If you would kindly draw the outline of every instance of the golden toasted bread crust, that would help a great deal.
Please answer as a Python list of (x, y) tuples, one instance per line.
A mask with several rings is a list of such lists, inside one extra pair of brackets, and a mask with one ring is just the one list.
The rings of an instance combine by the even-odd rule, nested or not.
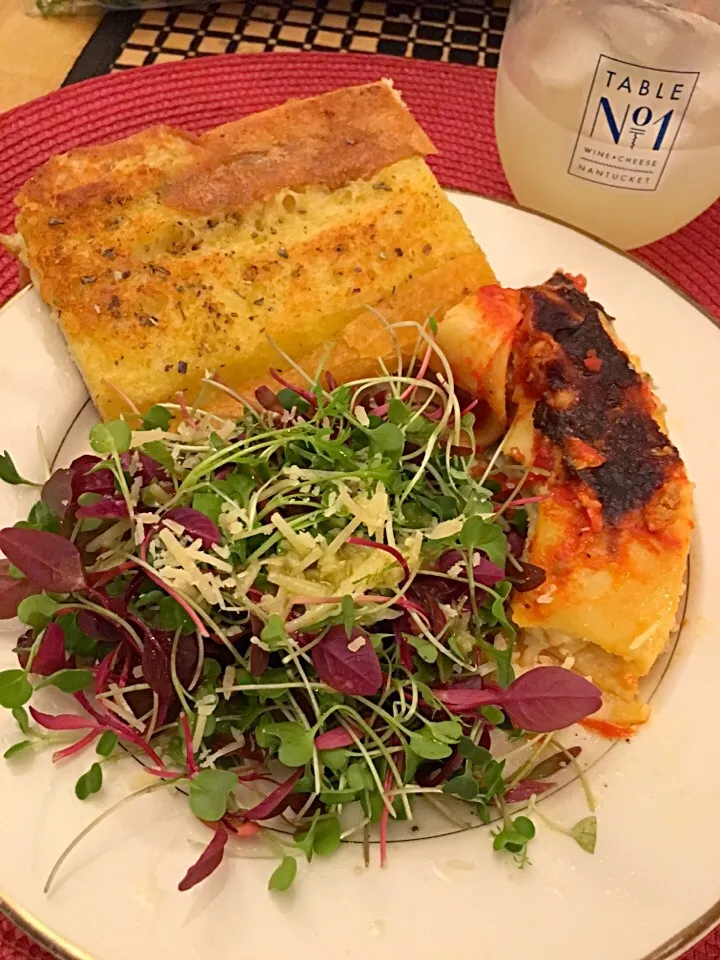
[(158, 187), (189, 167), (209, 163), (213, 153), (199, 137), (165, 126), (155, 126), (123, 140), (97, 146), (79, 148), (51, 158), (25, 183), (15, 201), (22, 211), (29, 206), (47, 213), (48, 219), (61, 219), (65, 215), (94, 202), (118, 203)]
[(324, 184), (332, 190), (355, 180), (367, 178), (379, 170), (409, 156), (434, 153), (432, 143), (387, 83), (381, 83), (339, 90), (316, 98), (291, 101), (275, 109), (247, 117), (209, 132), (202, 141), (212, 153), (212, 160), (169, 184), (163, 193), (165, 202), (186, 212), (210, 215), (243, 208), (258, 201), (265, 201), (284, 187), (298, 188), (311, 184)]
[[(420, 319), (462, 297), (464, 289), (493, 280), (483, 254), (422, 158), (433, 147), (388, 83), (379, 83), (294, 102), (197, 136), (158, 126), (120, 142), (78, 150), (51, 160), (25, 185), (18, 198), (17, 231), (22, 240), (21, 258), (29, 265), (44, 300), (53, 308), (100, 412), (107, 419), (127, 408), (126, 396), (139, 407), (174, 399), (180, 389), (193, 400), (208, 369), (236, 388), (266, 378), (269, 366), (282, 365), (270, 339), (300, 362), (310, 362), (370, 306), (391, 310), (398, 299), (406, 305), (403, 319)], [(452, 267), (443, 287), (440, 267), (458, 260), (471, 265), (465, 278)], [(429, 273), (440, 278), (425, 284)]]
[(22, 207), (29, 203), (51, 207), (56, 218), (94, 201), (118, 202), (157, 188), (166, 204), (189, 214), (208, 215), (241, 210), (257, 202), (267, 200), (283, 188), (297, 188), (320, 183), (332, 189), (370, 175), (402, 159), (436, 152), (433, 145), (387, 81), (372, 84), (341, 89), (318, 97), (290, 101), (274, 109), (249, 116), (197, 136), (165, 126), (150, 128), (128, 138), (99, 146), (81, 148), (51, 159), (25, 184), (15, 201)]
[[(469, 293), (468, 277), (479, 278), (492, 284), (494, 278), (481, 251), (477, 249), (443, 262), (438, 266), (410, 281), (377, 303), (373, 311), (363, 310), (340, 330), (332, 342), (324, 343), (310, 350), (303, 358), (303, 368), (313, 372), (321, 368), (330, 372), (337, 382), (380, 376), (383, 371), (397, 367), (397, 350), (407, 362), (418, 349), (417, 329), (411, 326), (401, 327), (390, 333), (388, 324), (399, 323), (411, 316), (418, 303), (433, 304), (433, 316), (440, 321), (446, 311)], [(205, 409), (229, 417), (242, 415), (242, 405), (223, 391), (208, 389), (203, 397), (202, 405)], [(245, 385), (245, 393), (251, 397), (255, 388), (263, 384), (277, 390), (277, 383), (268, 372)], [(272, 367), (291, 380), (297, 381), (297, 372), (278, 357)]]

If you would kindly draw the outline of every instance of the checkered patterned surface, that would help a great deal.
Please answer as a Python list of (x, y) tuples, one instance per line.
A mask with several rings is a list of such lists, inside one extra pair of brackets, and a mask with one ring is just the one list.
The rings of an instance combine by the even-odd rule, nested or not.
[(387, 54), (424, 60), (496, 67), (507, 14), (508, 0), (436, 0), (420, 3), (395, 0), (282, 0), (249, 1), (244, 3), (216, 3), (173, 10), (144, 11), (114, 65), (114, 70), (222, 53), (314, 50)]
[[(442, 152), (433, 162), (442, 184), (489, 196), (510, 197), (492, 135), (493, 72), (433, 64), (421, 64), (410, 59), (390, 61), (376, 57), (299, 56), (290, 57), (216, 57), (178, 67), (172, 64), (149, 71), (127, 71), (125, 76), (99, 77), (83, 85), (74, 85), (0, 116), (0, 155), (3, 159), (3, 175), (0, 179), (0, 231), (10, 231), (15, 213), (13, 198), (28, 175), (52, 154), (83, 145), (129, 135), (150, 124), (161, 122), (196, 132), (276, 104), (292, 96), (306, 96), (353, 83), (369, 82), (381, 75), (394, 75), (407, 100)], [(676, 234), (640, 251), (640, 259), (664, 273), (720, 318), (720, 203)], [(49, 955), (4, 917), (0, 915), (0, 960), (53, 960)], [(720, 960), (720, 933), (715, 932), (688, 952), (683, 960)], [(17, 289), (17, 269), (0, 250), (0, 303)], [(158, 21), (141, 25), (155, 34), (150, 50), (160, 35), (174, 33), (166, 17), (183, 15), (162, 13)], [(454, 7), (455, 11), (482, 12), (482, 30), (491, 30), (489, 7)], [(190, 24), (183, 28), (189, 37), (188, 50), (196, 38), (196, 28)], [(231, 19), (227, 8), (207, 16)], [(237, 8), (232, 19), (239, 24)], [(425, 8), (439, 8), (437, 1)], [(366, 14), (354, 10), (358, 19)], [(321, 12), (332, 12), (327, 4)]]

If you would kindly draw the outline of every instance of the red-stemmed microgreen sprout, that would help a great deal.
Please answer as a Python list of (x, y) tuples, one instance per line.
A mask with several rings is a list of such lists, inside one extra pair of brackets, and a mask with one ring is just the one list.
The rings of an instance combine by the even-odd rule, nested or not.
[[(75, 565), (71, 587), (43, 620), (43, 601), (33, 611), (19, 671), (0, 673), (0, 706), (32, 696), (32, 659), (41, 673), (78, 655), (95, 695), (74, 694), (85, 715), (69, 721), (83, 736), (55, 752), (58, 760), (90, 748), (97, 737), (110, 732), (143, 761), (159, 784), (189, 783), (192, 811), (214, 829), (212, 840), (180, 885), (187, 889), (217, 869), (229, 840), (257, 830), (253, 817), (279, 813), (309, 857), (327, 822), (332, 826), (331, 846), (358, 829), (367, 848), (370, 820), (379, 821), (382, 864), (386, 861), (395, 798), (409, 820), (422, 797), (456, 819), (452, 805), (469, 801), (476, 787), (484, 807), (496, 805), (503, 814), (507, 850), (524, 836), (502, 805), (548, 789), (541, 754), (554, 739), (551, 731), (536, 738), (511, 729), (525, 758), (493, 776), (490, 792), (483, 794), (483, 764), (496, 762), (485, 734), (502, 719), (546, 728), (591, 709), (599, 702), (591, 690), (526, 674), (513, 682), (508, 592), (516, 574), (524, 540), (513, 530), (512, 551), (505, 544), (515, 509), (540, 503), (548, 494), (522, 488), (537, 481), (534, 470), (502, 461), (502, 440), (477, 479), (472, 415), (478, 402), (456, 396), (452, 369), (433, 339), (434, 324), (390, 323), (380, 317), (396, 347), (398, 369), (338, 386), (322, 365), (313, 377), (273, 343), (287, 372), (270, 374), (284, 390), (260, 395), (257, 406), (212, 375), (203, 381), (237, 400), (243, 415), (232, 423), (178, 396), (177, 403), (151, 408), (134, 436), (124, 420), (98, 425), (90, 441), (101, 457), (81, 457), (54, 486), (90, 494), (77, 503), (47, 496), (64, 512), (62, 549)], [(367, 805), (357, 827), (341, 832), (334, 817), (346, 804), (357, 801)], [(519, 479), (503, 503), (485, 487), (496, 471)], [(260, 799), (244, 812), (231, 792), (236, 784), (260, 785)], [(296, 874), (284, 855), (272, 889), (285, 890)], [(404, 370), (398, 331), (415, 331), (415, 347)], [(93, 764), (79, 797), (99, 789), (103, 775)], [(33, 549), (47, 584), (57, 585), (40, 549)], [(53, 617), (65, 623), (67, 651), (61, 650)], [(8, 544), (36, 537), (2, 531)], [(212, 585), (212, 594), (198, 590), (196, 571)], [(384, 504), (372, 521), (365, 511), (370, 501)], [(372, 564), (371, 551), (388, 554), (386, 565)], [(99, 529), (90, 539), (84, 533), (88, 519)], [(290, 774), (276, 766), (286, 758)], [(342, 509), (332, 508), (342, 490)]]

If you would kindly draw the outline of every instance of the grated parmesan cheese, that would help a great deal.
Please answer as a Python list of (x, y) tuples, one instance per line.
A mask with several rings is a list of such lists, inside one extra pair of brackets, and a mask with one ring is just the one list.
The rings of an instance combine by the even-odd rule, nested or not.
[(163, 524), (173, 533), (177, 536), (183, 536), (185, 532), (184, 526), (171, 518), (163, 517)]
[(334, 560), (335, 555), (345, 543), (348, 538), (355, 532), (362, 522), (356, 517), (351, 520), (336, 536), (326, 548), (320, 560), (320, 567), (324, 570), (330, 566)]
[(97, 552), (103, 549), (109, 549), (118, 545), (130, 528), (130, 522), (124, 519), (117, 522), (96, 537), (87, 544), (86, 550), (89, 552)]
[(368, 414), (366, 410), (362, 405), (359, 405), (354, 408), (354, 414), (361, 426), (367, 427), (370, 423)]
[(461, 531), (465, 522), (465, 517), (461, 514), (456, 518), (438, 523), (433, 529), (426, 533), (427, 539), (434, 540), (456, 535)]
[(302, 556), (305, 556), (314, 545), (314, 541), (310, 537), (311, 545), (308, 550), (307, 539), (303, 537), (293, 529), (286, 519), (276, 512), (271, 515), (270, 521), (283, 536), (293, 549)]
[(213, 575), (203, 573), (189, 554), (188, 548), (184, 547), (176, 538), (171, 531), (166, 528), (161, 528), (158, 534), (159, 539), (163, 542), (171, 556), (190, 578), (190, 583), (195, 586), (207, 603), (221, 605), (221, 596), (217, 580)]
[[(231, 574), (233, 571), (233, 566), (228, 562), (217, 557), (213, 557), (206, 552), (196, 547), (194, 543), (187, 548), (187, 553), (190, 558), (197, 562), (201, 562), (213, 567), (225, 573)], [(198, 544), (200, 541), (196, 541)]]
[(133, 532), (133, 541), (137, 546), (141, 545), (145, 537), (145, 530), (143, 521), (136, 516), (134, 521), (136, 521)]

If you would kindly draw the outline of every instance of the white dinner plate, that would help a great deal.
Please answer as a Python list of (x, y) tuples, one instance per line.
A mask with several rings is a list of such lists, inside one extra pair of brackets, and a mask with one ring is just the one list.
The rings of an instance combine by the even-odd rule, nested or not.
[[(300, 879), (288, 894), (269, 894), (266, 883), (273, 865), (262, 859), (229, 858), (209, 880), (189, 893), (179, 893), (176, 885), (208, 836), (192, 820), (185, 802), (170, 792), (142, 797), (118, 811), (84, 841), (67, 864), (50, 895), (43, 894), (43, 882), (60, 851), (96, 814), (146, 781), (133, 760), (121, 760), (103, 792), (82, 804), (74, 797), (73, 784), (89, 763), (83, 756), (53, 767), (48, 752), (0, 763), (0, 908), (57, 955), (98, 960), (234, 960), (239, 956), (317, 960), (417, 960), (520, 956), (540, 960), (664, 960), (685, 950), (720, 919), (720, 831), (715, 818), (720, 790), (717, 736), (720, 671), (720, 509), (716, 487), (720, 463), (715, 421), (720, 411), (720, 328), (687, 298), (637, 262), (569, 228), (511, 206), (471, 196), (452, 195), (502, 283), (513, 286), (543, 282), (558, 267), (588, 276), (588, 293), (617, 318), (617, 332), (651, 375), (668, 410), (669, 430), (696, 485), (696, 532), (691, 557), (687, 608), (679, 641), (653, 696), (651, 721), (632, 741), (597, 751), (589, 776), (598, 799), (598, 843), (592, 857), (565, 836), (539, 825), (529, 867), (520, 871), (510, 858), (493, 854), (487, 826), (439, 837), (392, 843), (388, 866), (363, 868), (357, 845), (347, 843), (336, 856), (300, 866)], [(21, 472), (38, 476), (42, 467), (37, 427), (50, 460), (67, 461), (81, 450), (95, 415), (63, 340), (35, 292), (26, 289), (1, 311), (3, 346), (0, 356), (1, 449), (10, 449)], [(582, 788), (575, 782), (541, 800), (542, 811), (570, 824), (586, 814)], [(25, 516), (34, 496), (25, 488), (0, 485), (0, 526)], [(0, 669), (16, 665), (11, 649), (18, 630), (9, 624), (0, 635)], [(0, 753), (19, 737), (8, 712), (0, 710)]]

